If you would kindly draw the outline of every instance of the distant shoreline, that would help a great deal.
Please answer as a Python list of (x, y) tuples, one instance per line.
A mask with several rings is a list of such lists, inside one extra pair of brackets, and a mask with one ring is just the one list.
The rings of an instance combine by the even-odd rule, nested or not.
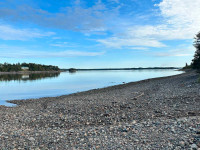
[(152, 67), (144, 68), (140, 67), (138, 68), (105, 68), (91, 69), (80, 69), (76, 68), (64, 69), (60, 69), (63, 71), (67, 71), (71, 70), (76, 71), (94, 71), (109, 70), (153, 70), (168, 69), (181, 69), (181, 67)]
[(18, 72), (0, 72), (0, 75), (13, 74), (34, 74), (47, 73), (59, 73), (64, 71), (20, 71)]
[[(73, 68), (73, 72), (80, 71), (102, 71), (117, 70), (161, 70), (176, 69), (180, 69), (182, 68), (174, 67), (163, 67), (165, 68), (159, 67), (150, 67), (148, 68), (107, 68), (91, 69), (79, 69)], [(61, 69), (58, 71), (27, 71), (11, 72), (0, 72), (0, 75), (11, 74), (32, 74), (47, 73), (54, 73), (67, 72), (67, 71), (71, 72), (70, 69)]]

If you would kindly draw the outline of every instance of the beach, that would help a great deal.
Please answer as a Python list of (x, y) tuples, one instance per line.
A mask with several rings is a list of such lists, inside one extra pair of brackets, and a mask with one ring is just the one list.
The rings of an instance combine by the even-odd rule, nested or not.
[(8, 101), (17, 105), (14, 107), (0, 106), (0, 149), (91, 149), (196, 149), (200, 148), (200, 83), (197, 82), (199, 75), (193, 71), (182, 74), (166, 77), (150, 79), (98, 89), (67, 95), (56, 97), (47, 97), (38, 99), (20, 100)]

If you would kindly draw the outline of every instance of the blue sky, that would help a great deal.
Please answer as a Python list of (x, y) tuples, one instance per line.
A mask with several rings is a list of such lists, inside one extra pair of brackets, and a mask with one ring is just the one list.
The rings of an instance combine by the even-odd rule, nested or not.
[(53, 0), (0, 0), (0, 63), (7, 62), (11, 63), (24, 62), (29, 62), (56, 65), (62, 68), (68, 68), (72, 67), (79, 68), (98, 68), (121, 67), (151, 67), (155, 66), (159, 67), (172, 66), (179, 67), (184, 66), (186, 62), (190, 63), (195, 50), (192, 45), (195, 34), (200, 31), (200, 0), (189, 1), (191, 0), (61, 0), (57, 1)]

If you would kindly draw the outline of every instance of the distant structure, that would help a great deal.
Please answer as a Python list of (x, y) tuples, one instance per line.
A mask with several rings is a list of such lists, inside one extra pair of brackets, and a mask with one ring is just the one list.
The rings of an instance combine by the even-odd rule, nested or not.
[(69, 71), (70, 73), (74, 73), (78, 70), (74, 68), (70, 68)]
[(29, 67), (22, 67), (20, 68), (24, 71), (28, 71), (29, 69)]
[(22, 75), (22, 79), (29, 79), (29, 75)]

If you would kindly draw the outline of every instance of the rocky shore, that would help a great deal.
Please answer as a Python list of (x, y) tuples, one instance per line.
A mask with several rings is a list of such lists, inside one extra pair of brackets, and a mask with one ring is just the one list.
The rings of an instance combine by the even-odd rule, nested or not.
[(197, 82), (198, 76), (195, 72), (189, 72), (178, 75), (167, 77), (152, 79), (136, 82), (100, 89), (63, 96), (51, 98), (45, 98), (14, 101), (9, 101), (18, 105), (15, 107), (10, 107), (0, 106), (0, 149), (4, 149), (8, 150), (13, 149), (56, 149), (60, 150), (69, 149), (134, 149), (199, 149), (200, 147), (200, 83)]

